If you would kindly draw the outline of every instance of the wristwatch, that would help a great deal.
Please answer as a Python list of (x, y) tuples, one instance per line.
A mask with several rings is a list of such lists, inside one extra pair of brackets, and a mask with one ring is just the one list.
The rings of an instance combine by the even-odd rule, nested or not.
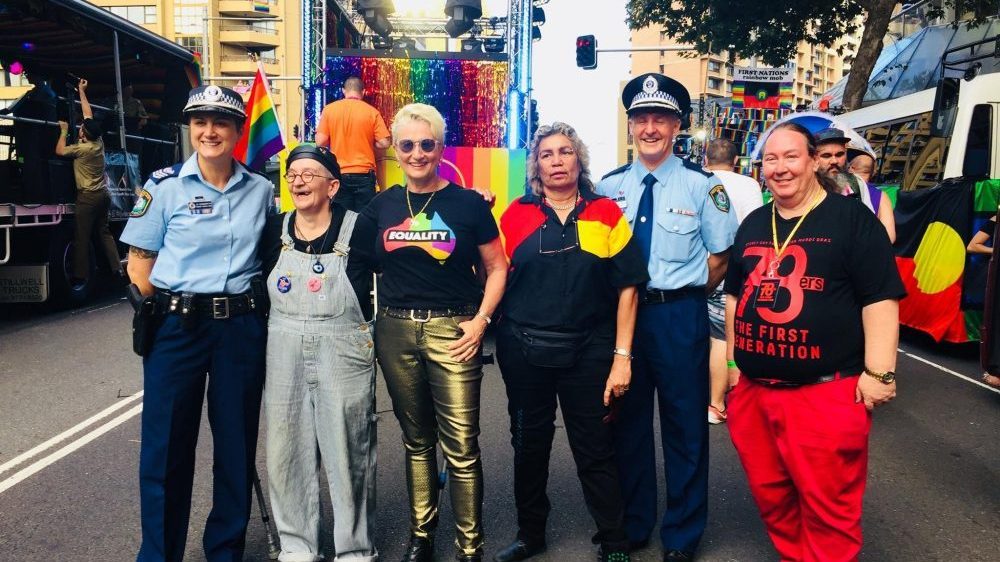
[(866, 375), (870, 376), (878, 380), (884, 384), (892, 384), (895, 380), (895, 374), (893, 371), (879, 372), (874, 372), (870, 370), (866, 367), (863, 371)]
[(630, 350), (623, 348), (614, 348), (613, 353), (615, 355), (619, 355), (631, 360), (633, 356), (631, 355)]

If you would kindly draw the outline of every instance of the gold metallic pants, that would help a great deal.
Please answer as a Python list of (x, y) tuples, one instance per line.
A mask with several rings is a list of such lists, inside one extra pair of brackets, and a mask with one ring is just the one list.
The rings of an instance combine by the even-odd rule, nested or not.
[(451, 359), (447, 347), (462, 336), (457, 324), (470, 318), (466, 316), (432, 318), (426, 322), (394, 318), (380, 314), (376, 323), (376, 349), (396, 416), (401, 426), (406, 453), (406, 472), (410, 503), (411, 534), (420, 537), (432, 537), (437, 524), (439, 492), (436, 447), (439, 440), (448, 466), (449, 490), (456, 527), (456, 544), (461, 554), (481, 553), (483, 542), (481, 519), (483, 494), (483, 474), (478, 441), (482, 368), (481, 355), (463, 364)]

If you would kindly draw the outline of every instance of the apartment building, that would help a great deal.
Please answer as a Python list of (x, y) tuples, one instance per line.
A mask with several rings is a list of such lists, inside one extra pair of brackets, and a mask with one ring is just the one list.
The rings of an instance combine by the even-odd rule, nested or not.
[(248, 83), (258, 67), (250, 58), (250, 53), (258, 54), (265, 72), (272, 79), (271, 88), (279, 119), (286, 135), (291, 135), (292, 125), (299, 123), (301, 111), (300, 80), (285, 80), (278, 77), (300, 76), (302, 65), (301, 30), (301, 0), (89, 0), (94, 4), (125, 18), (202, 55), (202, 75), (206, 82), (231, 87)]

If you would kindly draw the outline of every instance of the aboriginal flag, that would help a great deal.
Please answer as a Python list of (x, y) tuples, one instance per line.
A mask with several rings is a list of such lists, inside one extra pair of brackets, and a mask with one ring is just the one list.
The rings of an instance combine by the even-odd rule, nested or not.
[(733, 106), (749, 109), (778, 109), (781, 105), (781, 82), (744, 81), (734, 85), (733, 94)]
[(895, 213), (897, 238), (895, 249), (897, 265), (908, 294), (900, 303), (900, 323), (927, 333), (937, 341), (962, 342), (978, 340), (983, 306), (988, 261), (978, 257), (970, 258), (965, 248), (984, 220), (996, 213), (999, 182), (959, 179), (946, 181), (930, 189), (899, 192), (896, 199)]

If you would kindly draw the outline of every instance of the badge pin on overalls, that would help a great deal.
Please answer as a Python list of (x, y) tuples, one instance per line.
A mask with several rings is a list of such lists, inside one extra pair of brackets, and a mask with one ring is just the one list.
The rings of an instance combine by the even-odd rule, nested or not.
[(311, 292), (317, 292), (321, 290), (322, 286), (322, 280), (317, 277), (313, 277), (307, 280), (307, 289)]
[(288, 276), (282, 276), (278, 278), (276, 285), (278, 291), (283, 294), (289, 292), (291, 288), (291, 282)]

